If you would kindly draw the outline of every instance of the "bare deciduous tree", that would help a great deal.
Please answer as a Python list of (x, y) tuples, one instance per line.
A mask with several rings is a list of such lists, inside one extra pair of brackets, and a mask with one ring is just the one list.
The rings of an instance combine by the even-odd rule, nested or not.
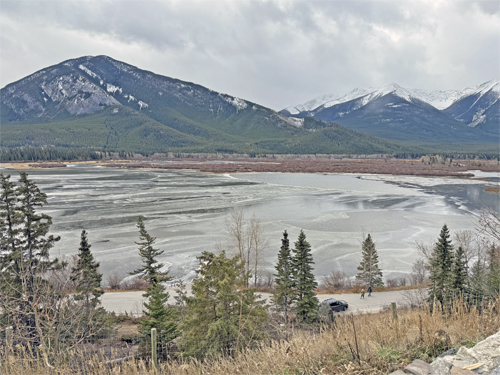
[[(38, 346), (46, 359), (52, 355), (56, 355), (62, 350), (67, 350), (97, 335), (105, 329), (102, 319), (103, 313), (102, 309), (86, 309), (83, 303), (76, 302), (69, 292), (73, 290), (74, 284), (68, 279), (64, 284), (64, 271), (55, 269), (49, 271), (42, 277), (31, 278), (27, 273), (23, 272), (3, 281), (21, 279), (22, 283), (14, 282), (6, 286), (12, 288), (13, 293), (0, 295), (0, 305), (3, 311), (7, 313), (8, 324), (14, 327), (13, 334), (13, 342), (32, 348)], [(33, 326), (25, 324), (26, 321), (35, 321)], [(33, 283), (25, 282), (25, 278), (33, 279)]]
[(264, 228), (259, 220), (252, 216), (248, 225), (247, 230), (247, 254), (248, 268), (250, 272), (250, 263), (252, 263), (253, 267), (252, 271), (254, 276), (254, 285), (257, 286), (258, 268), (262, 253), (267, 246), (269, 245), (269, 241), (265, 238), (264, 233)]
[(476, 228), (479, 234), (488, 242), (493, 242), (499, 245), (500, 243), (500, 214), (491, 209), (484, 209), (481, 214), (478, 225)]
[(121, 285), (123, 278), (115, 272), (110, 274), (109, 274), (106, 279), (106, 287), (112, 290), (117, 290), (121, 288)]
[(344, 290), (352, 287), (351, 279), (345, 272), (338, 270), (333, 270), (330, 274), (324, 277), (322, 281), (322, 288), (333, 291), (337, 290)]
[(479, 249), (478, 238), (477, 234), (473, 231), (469, 230), (462, 231), (457, 231), (454, 236), (455, 247), (457, 250), (460, 246), (463, 250), (465, 263), (469, 266), (471, 260), (476, 256)]
[(268, 240), (264, 237), (264, 228), (259, 219), (253, 217), (247, 222), (242, 208), (235, 208), (225, 222), (226, 228), (229, 233), (230, 243), (231, 249), (245, 261), (246, 287), (248, 287), (250, 278), (253, 275), (255, 285), (257, 285), (257, 275), (262, 253), (269, 244)]
[(412, 272), (410, 275), (410, 283), (413, 285), (422, 285), (427, 279), (428, 271), (428, 267), (425, 261), (421, 258), (416, 260), (414, 264), (412, 266)]

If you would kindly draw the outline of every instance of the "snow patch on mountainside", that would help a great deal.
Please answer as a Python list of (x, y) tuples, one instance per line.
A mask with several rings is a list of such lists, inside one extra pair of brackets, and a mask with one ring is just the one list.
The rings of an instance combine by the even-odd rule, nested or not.
[(241, 110), (242, 110), (248, 107), (248, 104), (243, 100), (239, 98), (235, 97), (227, 96), (223, 94), (219, 94), (224, 100), (234, 106), (238, 111)]
[(107, 92), (113, 94), (118, 91), (118, 92), (122, 93), (122, 88), (115, 86), (111, 84), (107, 83), (106, 86)]
[(433, 106), (434, 107), (441, 110), (449, 107), (452, 103), (472, 89), (468, 88), (463, 90), (434, 90), (434, 91), (419, 89), (410, 89), (408, 90), (411, 94), (414, 97)]
[(289, 125), (299, 128), (303, 127), (304, 121), (304, 119), (302, 118), (289, 117), (281, 114), (277, 113), (278, 117)]
[(86, 73), (91, 76), (91, 77), (100, 79), (99, 75), (96, 74), (86, 67), (84, 65), (80, 64), (78, 67)]
[(100, 88), (80, 75), (76, 76), (71, 74), (60, 77), (49, 82), (42, 82), (41, 87), (50, 99), (54, 102), (61, 103), (68, 112), (73, 115), (80, 115), (93, 113), (105, 106), (114, 105), (121, 105), (118, 101), (106, 93)]

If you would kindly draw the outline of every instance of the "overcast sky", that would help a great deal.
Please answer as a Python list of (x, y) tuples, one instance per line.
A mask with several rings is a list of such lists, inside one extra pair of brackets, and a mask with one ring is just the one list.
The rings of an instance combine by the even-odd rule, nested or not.
[(86, 55), (107, 55), (113, 58), (162, 75), (200, 84), (214, 90), (243, 98), (277, 110), (304, 102), (324, 94), (344, 94), (356, 87), (378, 87), (394, 82), (408, 88), (439, 89), (460, 89), (500, 78), (500, 1), (415, 0), (377, 1), (276, 1), (214, 0), (210, 1), (178, 0), (163, 1), (83, 0), (0, 0), (0, 88), (38, 70), (65, 60)]

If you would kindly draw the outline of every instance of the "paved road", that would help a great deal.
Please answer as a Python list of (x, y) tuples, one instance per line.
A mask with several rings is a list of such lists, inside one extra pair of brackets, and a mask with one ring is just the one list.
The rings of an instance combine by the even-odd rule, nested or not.
[[(361, 299), (359, 294), (319, 294), (317, 298), (321, 301), (330, 298), (334, 298), (344, 300), (349, 304), (348, 312), (358, 313), (363, 312), (374, 312), (382, 310), (386, 306), (390, 306), (391, 302), (396, 302), (399, 306), (403, 304), (405, 300), (403, 293), (399, 291), (390, 291), (386, 292), (372, 293), (372, 297), (368, 297), (365, 293), (365, 298)], [(145, 300), (142, 296), (143, 292), (137, 292), (110, 292), (106, 293), (101, 297), (102, 305), (106, 310), (121, 314), (127, 313), (128, 315), (137, 316), (142, 315), (142, 307)], [(174, 303), (175, 290), (168, 289), (170, 296), (169, 303)], [(261, 293), (263, 299), (270, 300), (271, 295), (268, 293)]]

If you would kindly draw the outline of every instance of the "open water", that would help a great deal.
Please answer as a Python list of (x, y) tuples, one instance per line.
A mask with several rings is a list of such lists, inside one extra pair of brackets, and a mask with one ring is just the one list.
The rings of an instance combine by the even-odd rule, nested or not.
[[(160, 259), (176, 278), (193, 278), (198, 264), (196, 257), (199, 253), (228, 247), (228, 236), (224, 224), (234, 207), (244, 208), (247, 219), (253, 215), (263, 223), (269, 246), (264, 253), (262, 264), (264, 270), (274, 271), (283, 231), (288, 231), (292, 246), (302, 228), (312, 246), (315, 263), (315, 274), (319, 277), (338, 269), (354, 275), (361, 256), (361, 242), (366, 234), (370, 233), (375, 241), (384, 275), (389, 277), (410, 272), (412, 264), (418, 256), (415, 242), (432, 243), (436, 241), (442, 225), (446, 223), (452, 232), (473, 229), (482, 208), (489, 207), (499, 211), (499, 195), (485, 192), (485, 187), (499, 183), (498, 174), (478, 173), (478, 177), (492, 178), (492, 182), (446, 178), (430, 178), (402, 176), (323, 174), (250, 173), (225, 175), (178, 171), (115, 169), (76, 164), (65, 168), (28, 171), (29, 175), (48, 196), (48, 203), (43, 210), (53, 218), (52, 232), (62, 237), (50, 254), (54, 256), (70, 256), (77, 253), (81, 229), (88, 231), (93, 253), (105, 276), (115, 273), (123, 277), (140, 264), (137, 246), (138, 232), (135, 226), (138, 215), (144, 215), (147, 231), (157, 238), (156, 247), (165, 251)], [(13, 179), (17, 179), (15, 171), (1, 170), (13, 174)]]

